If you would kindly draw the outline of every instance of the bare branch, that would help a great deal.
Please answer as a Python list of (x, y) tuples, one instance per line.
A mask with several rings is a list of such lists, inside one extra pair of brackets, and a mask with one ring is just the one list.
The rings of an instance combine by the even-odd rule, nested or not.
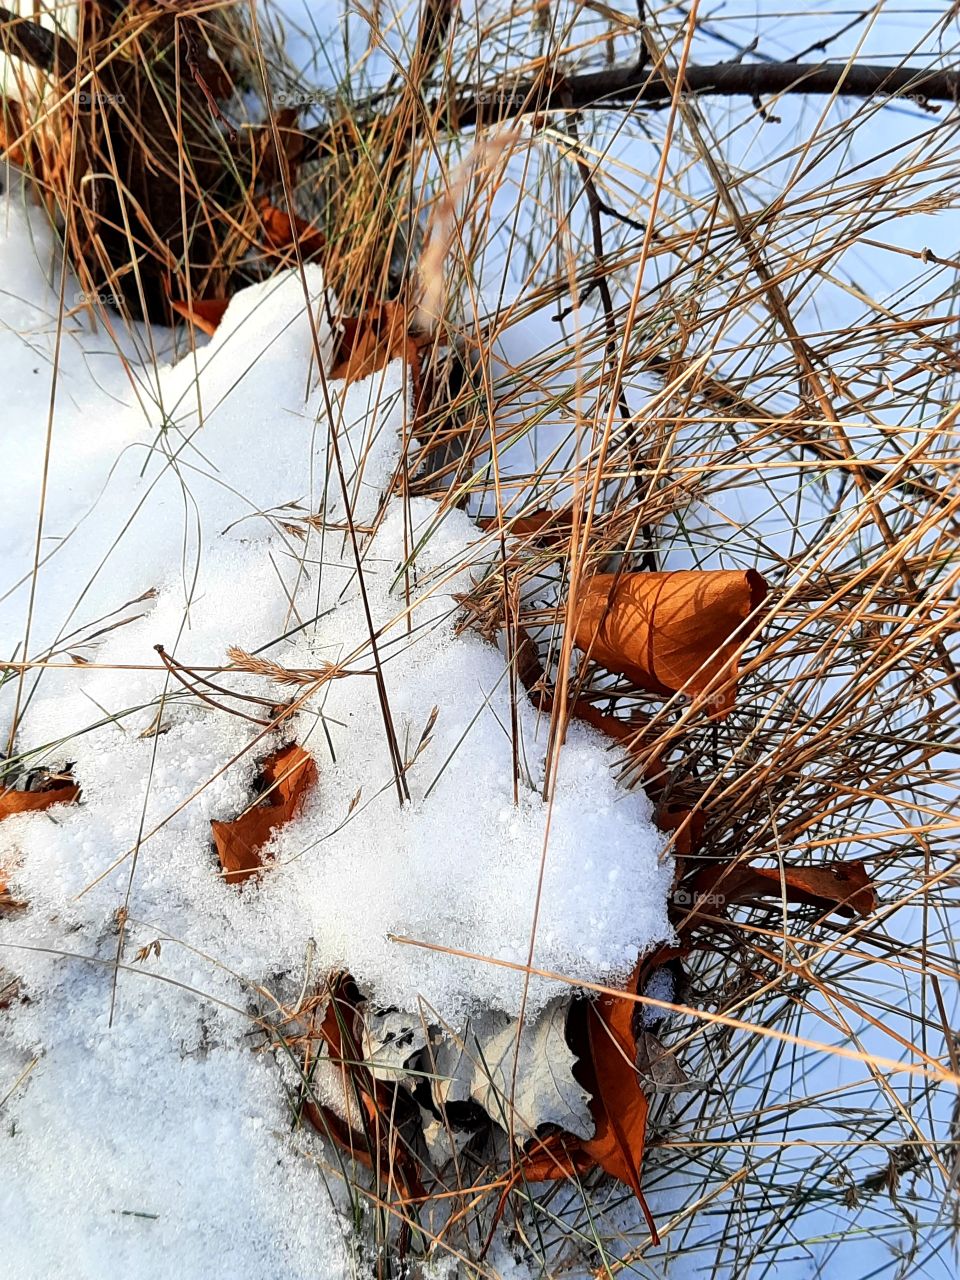
[[(865, 99), (881, 96), (906, 98), (924, 106), (939, 102), (956, 103), (960, 97), (960, 68), (893, 67), (877, 64), (770, 62), (728, 62), (711, 65), (689, 65), (684, 85), (688, 94), (700, 96), (748, 97), (753, 100), (782, 95), (833, 95)], [(425, 117), (453, 132), (547, 110), (582, 110), (665, 105), (671, 100), (673, 77), (648, 71), (640, 64), (566, 76), (554, 73), (548, 80), (479, 88), (446, 100), (426, 104)], [(305, 131), (303, 160), (315, 159), (330, 134), (329, 124)]]
[[(745, 96), (751, 98), (787, 94), (820, 95), (838, 94), (846, 97), (902, 96), (924, 102), (956, 102), (960, 94), (960, 69), (898, 68), (875, 64), (728, 63), (688, 66), (685, 77), (687, 93), (703, 96)], [(501, 118), (568, 105), (576, 110), (629, 105), (660, 105), (671, 101), (673, 79), (632, 66), (554, 79), (550, 86), (529, 84), (509, 89), (479, 92), (457, 100), (450, 110), (462, 128), (492, 117)]]

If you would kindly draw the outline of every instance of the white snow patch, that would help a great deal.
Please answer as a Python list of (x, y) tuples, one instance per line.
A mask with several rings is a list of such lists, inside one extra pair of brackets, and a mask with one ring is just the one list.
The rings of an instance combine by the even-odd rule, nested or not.
[[(345, 1265), (340, 1227), (314, 1165), (296, 1154), (276, 1072), (250, 1049), (252, 990), (281, 976), (346, 968), (381, 1002), (462, 1022), (471, 1010), (521, 1011), (524, 977), (516, 970), (396, 942), (398, 936), (525, 965), (543, 866), (533, 964), (580, 980), (614, 980), (669, 931), (665, 902), (671, 876), (646, 797), (616, 787), (604, 742), (575, 725), (563, 752), (550, 822), (542, 793), (546, 728), (525, 699), (519, 707), (522, 775), (515, 805), (508, 682), (503, 654), (471, 633), (456, 634), (457, 597), (486, 568), (483, 535), (467, 517), (424, 500), (383, 502), (401, 454), (407, 388), (401, 362), (356, 385), (329, 384), (350, 514), (358, 529), (367, 601), (362, 600), (301, 279), (292, 272), (237, 295), (213, 341), (173, 365), (140, 364), (131, 338), (125, 371), (106, 335), (71, 319), (60, 368), (28, 655), (67, 665), (31, 671), (22, 684), (17, 746), (32, 766), (72, 764), (83, 802), (5, 821), (0, 828), (0, 864), (30, 909), (0, 923), (0, 961), (31, 999), (0, 1017), (0, 1098), (28, 1062), (38, 1061), (5, 1106), (0, 1143), (0, 1203), (26, 1243), (56, 1206), (62, 1262), (45, 1272), (18, 1254), (9, 1275), (339, 1275)], [(6, 204), (0, 248), (0, 369), (15, 430), (5, 444), (0, 653), (23, 653), (44, 458), (57, 299), (34, 246), (53, 259), (43, 222)], [(298, 817), (275, 836), (270, 871), (242, 888), (221, 881), (210, 845), (210, 818), (231, 818), (246, 806), (259, 758), (294, 736), (316, 756), (320, 781)], [(325, 682), (278, 734), (190, 695), (159, 666), (157, 643), (188, 668), (220, 667), (231, 644), (295, 669), (343, 663), (345, 675)], [(390, 716), (405, 760), (410, 802), (397, 803), (365, 611), (376, 631)], [(279, 701), (292, 691), (254, 674), (209, 675), (228, 692)], [(334, 346), (321, 272), (312, 266), (307, 282), (324, 364)], [(119, 907), (130, 914), (113, 1024), (108, 1028)], [(533, 1017), (558, 991), (557, 983), (532, 979), (524, 1012)], [(269, 715), (263, 705), (204, 689), (209, 698), (259, 719)], [(9, 733), (18, 680), (0, 689), (0, 732)], [(133, 955), (156, 937), (162, 951), (137, 965)], [(439, 710), (428, 743), (416, 754), (434, 706)]]

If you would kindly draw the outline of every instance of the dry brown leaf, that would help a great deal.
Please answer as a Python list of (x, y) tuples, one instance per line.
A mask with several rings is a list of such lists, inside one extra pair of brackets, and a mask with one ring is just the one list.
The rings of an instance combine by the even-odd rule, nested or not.
[(361, 317), (342, 320), (344, 330), (329, 378), (350, 382), (364, 378), (381, 369), (393, 358), (403, 356), (410, 364), (415, 386), (415, 402), (418, 397), (417, 385), (419, 381), (419, 347), (407, 330), (405, 313), (400, 303), (390, 301), (368, 307)]
[(191, 302), (176, 300), (171, 300), (171, 306), (175, 313), (192, 323), (204, 333), (210, 336), (214, 334), (229, 304), (230, 298), (212, 298), (210, 299), (195, 299)]
[[(512, 517), (504, 516), (503, 521), (506, 533), (510, 536), (521, 537), (538, 537), (547, 541), (552, 538), (565, 539), (569, 537), (572, 524), (572, 517), (569, 511), (560, 511), (544, 508), (527, 515)], [(481, 517), (477, 522), (480, 528), (486, 531), (499, 528), (500, 520), (497, 516)]]
[(554, 1133), (543, 1139), (533, 1139), (528, 1145), (528, 1150), (520, 1157), (511, 1187), (522, 1177), (529, 1182), (542, 1182), (558, 1180), (587, 1173), (595, 1166), (595, 1161), (583, 1150), (582, 1141), (565, 1133)]
[(848, 917), (870, 915), (878, 907), (878, 899), (862, 860), (830, 862), (818, 867), (790, 867), (778, 868), (757, 868), (746, 865), (710, 866), (701, 869), (694, 880), (693, 891), (697, 897), (709, 897), (720, 907), (728, 903), (749, 902), (761, 897), (780, 899), (785, 894), (787, 902), (798, 904), (812, 904), (824, 911), (835, 910)]
[[(675, 1058), (648, 1032), (641, 1030), (639, 1039), (634, 1029), (638, 1005), (631, 999), (605, 994), (588, 1007), (585, 1041), (581, 1048), (581, 1062), (577, 1077), (590, 1092), (596, 1135), (587, 1141), (565, 1132), (555, 1132), (546, 1137), (532, 1140), (519, 1158), (497, 1206), (494, 1222), (498, 1222), (510, 1193), (522, 1177), (528, 1182), (561, 1180), (586, 1174), (596, 1165), (632, 1189), (639, 1202), (654, 1242), (660, 1241), (642, 1192), (640, 1174), (644, 1154), (649, 1106), (638, 1069), (648, 1071), (656, 1083), (675, 1088), (685, 1079)], [(639, 962), (624, 989), (627, 997), (636, 993), (649, 974), (660, 965), (687, 954), (686, 948), (662, 947)]]
[(480, 1255), (482, 1261), (492, 1240), (494, 1232), (503, 1214), (510, 1193), (522, 1182), (527, 1183), (559, 1181), (585, 1174), (595, 1167), (595, 1161), (584, 1152), (581, 1140), (561, 1132), (531, 1140), (523, 1154), (519, 1157), (502, 1191), (494, 1213), (486, 1246)]
[(58, 804), (71, 803), (79, 797), (79, 786), (64, 779), (58, 779), (54, 784), (41, 790), (27, 791), (20, 791), (10, 788), (0, 789), (0, 820), (19, 813), (43, 810)]
[(329, 1060), (340, 1068), (345, 1093), (355, 1098), (363, 1111), (365, 1132), (361, 1134), (326, 1108), (308, 1102), (304, 1113), (318, 1131), (327, 1135), (367, 1167), (374, 1167), (373, 1155), (377, 1155), (376, 1166), (380, 1180), (390, 1187), (400, 1184), (411, 1197), (426, 1196), (412, 1152), (396, 1141), (396, 1126), (399, 1116), (397, 1087), (375, 1078), (365, 1062), (360, 994), (349, 974), (341, 973), (332, 980), (330, 1000), (316, 1032), (327, 1045)]
[(650, 1031), (642, 1030), (637, 1037), (636, 1067), (641, 1080), (649, 1091), (677, 1092), (689, 1084), (688, 1078), (682, 1070), (674, 1054), (665, 1048), (656, 1036)]
[[(596, 1126), (595, 1138), (582, 1144), (583, 1151), (607, 1172), (631, 1188), (638, 1199), (654, 1243), (658, 1243), (656, 1230), (641, 1190), (640, 1173), (645, 1147), (648, 1101), (641, 1087), (635, 1064), (637, 1048), (633, 1027), (636, 1004), (633, 1000), (604, 994), (589, 1007), (588, 1022), (591, 1074), (592, 1109)], [(639, 962), (625, 988), (627, 994), (635, 994), (644, 964)]]
[[(41, 790), (22, 791), (11, 788), (0, 788), (0, 821), (20, 813), (41, 811), (56, 805), (75, 802), (80, 793), (80, 788), (65, 777), (57, 777)], [(0, 866), (0, 910), (12, 910), (24, 906), (10, 895), (6, 880), (11, 868)]]
[(700, 845), (705, 825), (705, 814), (700, 810), (692, 810), (686, 806), (663, 804), (656, 809), (655, 820), (661, 831), (677, 833), (672, 848), (673, 856), (682, 858), (689, 857)]
[(290, 215), (263, 198), (258, 204), (258, 212), (263, 225), (264, 236), (269, 247), (280, 252), (292, 251), (294, 246), (298, 241), (303, 260), (308, 261), (317, 258), (326, 247), (326, 237), (315, 226), (296, 215), (292, 220)]
[(749, 633), (742, 624), (764, 600), (767, 588), (763, 578), (753, 570), (741, 571), (681, 571), (662, 573), (598, 574), (587, 579), (579, 592), (574, 644), (611, 672), (624, 675), (646, 690), (666, 695), (682, 690), (695, 699), (711, 689), (705, 700), (709, 716), (722, 719), (733, 706), (739, 650)]
[(366, 1137), (351, 1128), (347, 1122), (330, 1108), (307, 1099), (303, 1105), (304, 1114), (314, 1128), (321, 1136), (329, 1138), (350, 1157), (369, 1169), (373, 1169), (373, 1159), (368, 1148)]
[(226, 881), (240, 882), (255, 874), (261, 867), (260, 851), (270, 838), (274, 830), (294, 816), (305, 794), (317, 781), (317, 769), (312, 757), (299, 745), (292, 743), (268, 757), (263, 763), (259, 780), (262, 798), (233, 821), (211, 821), (212, 834)]

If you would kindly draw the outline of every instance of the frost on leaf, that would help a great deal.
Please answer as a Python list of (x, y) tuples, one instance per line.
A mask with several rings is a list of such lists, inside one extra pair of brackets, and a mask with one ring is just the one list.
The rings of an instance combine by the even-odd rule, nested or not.
[[(470, 1022), (462, 1038), (446, 1037), (435, 1053), (435, 1069), (439, 1078), (433, 1088), (439, 1104), (473, 1100), (503, 1129), (509, 1129), (512, 1114), (515, 1127), (533, 1132), (543, 1124), (555, 1125), (581, 1138), (592, 1138), (594, 1130), (586, 1092), (572, 1075), (576, 1057), (567, 1045), (565, 1033), (567, 1002), (562, 998), (551, 1001), (531, 1026), (497, 1013), (483, 1013)], [(521, 1034), (517, 1056), (517, 1031)]]

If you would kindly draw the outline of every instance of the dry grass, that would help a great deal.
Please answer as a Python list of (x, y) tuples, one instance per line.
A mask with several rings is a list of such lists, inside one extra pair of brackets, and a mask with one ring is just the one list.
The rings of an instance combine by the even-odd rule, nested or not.
[[(652, 716), (622, 768), (628, 786), (641, 760), (668, 761), (666, 800), (693, 806), (706, 817), (704, 857), (787, 865), (864, 858), (880, 894), (876, 914), (853, 922), (775, 903), (701, 921), (681, 1002), (716, 1017), (673, 1016), (664, 1035), (699, 1089), (665, 1098), (644, 1173), (664, 1244), (655, 1249), (619, 1187), (563, 1183), (511, 1199), (518, 1252), (542, 1259), (543, 1274), (658, 1275), (672, 1256), (758, 1278), (790, 1257), (814, 1257), (825, 1276), (846, 1257), (841, 1240), (880, 1246), (871, 1274), (922, 1274), (954, 1249), (957, 1171), (955, 987), (957, 604), (957, 268), (951, 237), (959, 187), (956, 111), (871, 101), (676, 102), (665, 112), (530, 115), (477, 139), (452, 132), (436, 97), (444, 84), (536, 76), (550, 66), (624, 56), (637, 23), (588, 12), (566, 27), (552, 6), (537, 4), (432, 48), (407, 13), (368, 32), (369, 50), (353, 50), (357, 98), (368, 58), (394, 50), (390, 97), (376, 107), (333, 95), (324, 152), (308, 165), (275, 161), (261, 131), (237, 130), (256, 190), (203, 180), (202, 163), (222, 166), (224, 153), (182, 147), (175, 178), (196, 228), (217, 228), (211, 243), (165, 266), (179, 296), (199, 296), (276, 264), (249, 252), (255, 193), (298, 210), (326, 232), (330, 281), (348, 312), (394, 292), (415, 324), (428, 314), (423, 383), (393, 491), (486, 516), (496, 563), (464, 614), (505, 649), (517, 698), (523, 636), (532, 637), (550, 689), (565, 686), (621, 718)], [(759, 568), (771, 586), (759, 635), (748, 650), (735, 711), (722, 725), (707, 721), (681, 694), (665, 702), (572, 662), (566, 627), (570, 585), (589, 572), (653, 567)], [(355, 1193), (379, 1207), (381, 1231), (408, 1215), (414, 1241), (473, 1275), (495, 1274), (478, 1255), (503, 1176), (480, 1150), (447, 1170), (428, 1210), (385, 1202), (360, 1177)], [(88, 211), (77, 176), (81, 124), (67, 105), (37, 114), (28, 132), (41, 188), (64, 211), (71, 261), (91, 264)], [(298, 84), (263, 27), (238, 10), (196, 6), (197, 22), (214, 29), (252, 86), (268, 65), (271, 94)], [(693, 29), (676, 7), (651, 10), (644, 37), (651, 62), (675, 68), (690, 51)], [(91, 83), (104, 79), (121, 33), (141, 60), (152, 36), (132, 18), (83, 52)], [(170, 140), (211, 139), (211, 117), (180, 71), (183, 111)], [(132, 297), (112, 254), (82, 283)], [(553, 534), (515, 532), (514, 523), (548, 505), (560, 511)], [(939, 39), (947, 62), (956, 57), (955, 31), (933, 28), (915, 62)], [(564, 700), (554, 698), (550, 731), (559, 751)], [(326, 674), (309, 670), (278, 677), (306, 685)], [(882, 4), (862, 19), (859, 36), (884, 19)], [(286, 126), (270, 137), (296, 157)], [(897, 1072), (889, 1060), (931, 1072)]]

